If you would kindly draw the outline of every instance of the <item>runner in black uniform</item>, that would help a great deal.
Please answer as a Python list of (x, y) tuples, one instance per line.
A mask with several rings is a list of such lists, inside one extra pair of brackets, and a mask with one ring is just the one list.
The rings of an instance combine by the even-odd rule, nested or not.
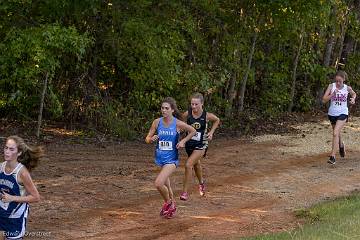
[[(200, 196), (205, 196), (205, 187), (203, 178), (202, 173), (201, 163), (201, 159), (206, 153), (208, 145), (208, 141), (212, 140), (214, 132), (219, 125), (220, 119), (215, 115), (211, 113), (207, 112), (203, 110), (204, 99), (202, 94), (196, 92), (191, 98), (191, 107), (188, 111), (183, 114), (183, 118), (187, 120), (187, 124), (193, 126), (197, 131), (195, 135), (187, 142), (185, 146), (188, 157), (185, 167), (185, 172), (183, 190), (180, 199), (185, 201), (189, 198), (188, 189), (188, 185), (191, 179), (192, 168), (194, 168), (197, 177), (199, 182), (199, 190)], [(212, 122), (212, 126), (209, 132), (207, 130), (209, 121)]]
[(187, 124), (193, 126), (196, 130), (197, 131), (195, 135), (186, 144), (186, 151), (189, 157), (193, 152), (195, 150), (205, 150), (204, 156), (205, 158), (207, 147), (208, 147), (207, 132), (207, 120), (206, 118), (207, 114), (204, 110), (199, 118), (195, 118), (192, 114), (192, 109), (188, 110)]

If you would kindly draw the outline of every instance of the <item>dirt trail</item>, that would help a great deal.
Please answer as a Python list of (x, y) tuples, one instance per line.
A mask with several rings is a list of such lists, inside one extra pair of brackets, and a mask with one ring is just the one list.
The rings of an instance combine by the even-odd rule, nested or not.
[[(44, 233), (44, 236), (31, 236), (26, 239), (150, 239), (224, 239), (292, 229), (300, 224), (293, 214), (294, 210), (310, 206), (315, 203), (343, 195), (360, 188), (360, 169), (358, 165), (360, 151), (357, 137), (360, 119), (354, 117), (345, 130), (344, 137), (347, 147), (347, 155), (345, 159), (340, 159), (335, 166), (329, 166), (326, 162), (330, 145), (331, 133), (330, 126), (325, 122), (307, 124), (296, 127), (301, 131), (298, 135), (264, 136), (251, 139), (215, 139), (210, 145), (208, 156), (203, 162), (208, 191), (206, 197), (199, 198), (196, 182), (194, 179), (189, 202), (177, 201), (178, 212), (175, 218), (168, 220), (163, 219), (158, 215), (161, 207), (160, 197), (153, 185), (158, 169), (153, 163), (153, 146), (140, 143), (124, 143), (101, 146), (84, 144), (65, 144), (54, 141), (47, 146), (48, 156), (33, 174), (43, 199), (42, 203), (32, 204), (28, 229), (30, 233)], [(181, 191), (185, 155), (183, 150), (181, 156), (181, 166), (171, 178), (177, 199)]]

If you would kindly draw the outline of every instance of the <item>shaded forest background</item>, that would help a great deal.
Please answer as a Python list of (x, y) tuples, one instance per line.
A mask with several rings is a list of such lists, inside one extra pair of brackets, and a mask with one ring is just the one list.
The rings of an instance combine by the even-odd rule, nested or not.
[(291, 112), (305, 113), (324, 108), (319, 100), (336, 69), (344, 69), (349, 75), (348, 83), (356, 92), (360, 85), (360, 0), (252, 0), (208, 0), (186, 1), (120, 0), (116, 1), (84, 0), (79, 1), (67, 0), (48, 1), (44, 0), (1, 0), (0, 8), (0, 117), (8, 120), (37, 121), (39, 130), (44, 120), (64, 123), (69, 128), (83, 127), (123, 138), (130, 138), (146, 132), (152, 121), (159, 113), (160, 101), (167, 96), (173, 96), (182, 110), (187, 110), (189, 96), (195, 91), (205, 94), (206, 109), (214, 112), (222, 118), (224, 128), (246, 128), (243, 122), (252, 123)]

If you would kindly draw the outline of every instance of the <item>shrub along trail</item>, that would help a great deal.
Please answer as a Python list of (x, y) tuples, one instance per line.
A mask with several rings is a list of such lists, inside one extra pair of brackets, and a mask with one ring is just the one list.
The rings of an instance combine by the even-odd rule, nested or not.
[[(249, 139), (220, 137), (211, 142), (207, 157), (203, 161), (204, 170), (207, 183), (207, 195), (203, 198), (199, 197), (195, 179), (193, 182), (190, 200), (186, 202), (177, 200), (177, 215), (171, 220), (162, 219), (158, 214), (162, 204), (160, 197), (153, 184), (158, 171), (153, 162), (153, 146), (138, 142), (124, 143), (82, 144), (61, 141), (55, 137), (47, 143), (48, 156), (35, 171), (33, 175), (43, 199), (41, 203), (31, 204), (28, 232), (47, 232), (50, 239), (197, 239), (227, 239), (234, 237), (256, 235), (261, 233), (282, 231), (292, 229), (301, 224), (292, 211), (305, 208), (315, 203), (341, 196), (360, 188), (359, 143), (360, 120), (354, 117), (347, 125), (343, 135), (347, 148), (347, 156), (343, 159), (339, 158), (335, 166), (331, 166), (326, 163), (331, 144), (331, 128), (327, 121), (323, 121), (294, 126), (298, 130), (296, 134), (278, 135), (266, 135)], [(173, 188), (178, 199), (182, 187), (183, 169), (185, 153), (181, 150), (181, 165), (172, 177)], [(31, 236), (27, 239), (40, 239)]]

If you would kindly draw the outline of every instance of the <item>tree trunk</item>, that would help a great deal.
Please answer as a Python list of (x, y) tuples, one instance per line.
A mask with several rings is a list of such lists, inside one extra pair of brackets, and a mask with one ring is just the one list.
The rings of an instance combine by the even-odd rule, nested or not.
[[(342, 30), (342, 31), (339, 41), (339, 45), (335, 57), (334, 55), (334, 59), (333, 66), (336, 68), (334, 69), (338, 69), (339, 64), (340, 65), (343, 65), (343, 63), (341, 59), (342, 52), (344, 47), (345, 31)], [(344, 28), (343, 26), (342, 28)]]
[[(328, 67), (330, 64), (331, 59), (331, 55), (334, 43), (334, 35), (335, 34), (331, 33), (327, 40), (325, 52), (323, 62), (323, 66)], [(324, 92), (323, 86), (320, 84), (319, 83), (317, 87), (316, 100), (316, 105), (319, 109), (323, 106), (322, 99)], [(325, 75), (324, 77), (326, 77)]]
[(237, 78), (237, 73), (236, 75), (235, 69), (232, 73), (230, 78), (227, 96), (228, 104), (225, 110), (225, 116), (228, 117), (229, 117), (231, 112), (234, 99), (236, 94), (235, 89), (236, 82)]
[[(327, 37), (326, 47), (323, 60), (323, 66), (326, 67), (330, 66), (331, 56), (333, 50), (334, 42), (335, 37), (334, 36), (335, 32), (334, 27), (330, 27), (330, 28), (328, 31), (328, 39)], [(317, 88), (316, 95), (316, 107), (320, 109), (323, 105), (322, 101), (322, 97), (324, 92), (324, 85), (323, 87), (319, 81)], [(336, 7), (334, 6), (333, 5), (332, 10), (330, 16), (331, 19), (335, 19), (336, 15)]]
[(346, 16), (343, 23), (341, 23), (341, 34), (339, 38), (339, 42), (337, 51), (335, 56), (334, 57), (333, 65), (335, 68), (336, 70), (338, 67), (338, 65), (342, 65), (344, 64), (341, 58), (342, 57), (342, 53), (344, 48), (344, 43), (346, 32), (348, 20), (348, 12), (346, 12)]
[(38, 123), (36, 133), (37, 138), (41, 137), (40, 136), (40, 132), (42, 120), (43, 109), (45, 96), (48, 83), (48, 78), (49, 74), (47, 71), (46, 76), (44, 82), (42, 91), (41, 96), (39, 111), (38, 119)]
[(247, 81), (249, 73), (250, 73), (252, 62), (253, 57), (258, 34), (256, 30), (253, 35), (251, 50), (250, 51), (247, 66), (247, 68), (244, 74), (243, 79), (241, 83), (240, 94), (239, 100), (238, 111), (241, 112), (244, 110), (244, 100), (246, 88)]
[[(356, 43), (354, 38), (348, 34), (345, 33), (344, 46), (343, 50), (340, 57), (343, 64), (346, 64), (348, 56), (352, 53), (355, 52), (355, 43)], [(349, 9), (350, 8), (352, 12), (356, 13), (360, 12), (360, 0), (356, 0), (350, 5)], [(360, 20), (360, 17), (358, 13), (357, 16), (357, 20)]]
[(330, 66), (331, 56), (334, 44), (334, 36), (332, 33), (328, 38), (327, 40), (325, 52), (323, 62), (323, 66)]
[[(328, 36), (326, 45), (325, 54), (324, 52), (323, 66), (327, 66), (326, 67), (330, 66), (331, 56), (333, 49), (335, 37), (335, 33), (334, 26), (333, 28), (330, 24), (330, 28), (328, 32)], [(330, 18), (335, 19), (336, 15), (336, 8), (335, 5), (332, 9), (330, 16)]]
[(357, 44), (358, 46), (357, 40), (354, 44), (354, 46), (353, 53), (356, 54), (357, 52)]
[(301, 32), (299, 37), (300, 39), (299, 45), (297, 50), (293, 64), (292, 77), (292, 84), (290, 96), (290, 102), (288, 106), (288, 112), (290, 112), (292, 111), (294, 99), (296, 86), (296, 80), (297, 68), (299, 60), (299, 57), (301, 52), (303, 41), (303, 33)]
[(354, 38), (347, 34), (344, 40), (344, 47), (341, 56), (341, 60), (343, 64), (346, 64), (347, 62), (348, 57), (354, 50), (355, 42)]

